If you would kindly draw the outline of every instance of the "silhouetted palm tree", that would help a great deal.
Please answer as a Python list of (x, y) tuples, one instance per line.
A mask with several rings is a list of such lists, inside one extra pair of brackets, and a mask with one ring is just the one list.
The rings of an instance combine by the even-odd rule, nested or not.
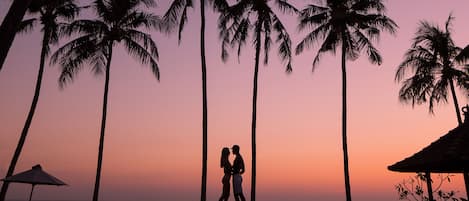
[[(448, 91), (450, 89), (453, 100), (458, 123), (462, 123), (460, 112), (455, 89), (455, 80), (457, 86), (464, 87), (468, 76), (463, 69), (459, 69), (458, 63), (464, 61), (468, 53), (455, 45), (451, 35), (451, 22), (454, 18), (450, 15), (446, 22), (444, 30), (438, 26), (425, 21), (421, 22), (413, 40), (412, 46), (406, 53), (403, 61), (398, 67), (395, 78), (397, 82), (403, 80), (403, 84), (399, 92), (400, 101), (414, 105), (429, 102), (429, 110), (432, 114), (435, 103), (442, 101), (446, 102)], [(404, 80), (404, 75), (409, 71), (414, 72), (412, 76)]]
[[(34, 116), (36, 107), (39, 99), (40, 92), (44, 69), (45, 61), (50, 51), (50, 44), (57, 44), (59, 40), (59, 30), (65, 25), (57, 20), (61, 19), (69, 21), (73, 20), (78, 14), (79, 8), (75, 5), (74, 0), (35, 0), (29, 7), (28, 12), (39, 17), (25, 20), (20, 24), (19, 31), (28, 31), (32, 29), (34, 25), (40, 22), (42, 29), (43, 35), (39, 67), (35, 89), (33, 100), (17, 146), (9, 166), (6, 176), (7, 177), (13, 174), (20, 155), (27, 136), (32, 121)], [(4, 181), (0, 195), (0, 200), (4, 200), (8, 189), (9, 183)]]
[(325, 5), (319, 5), (311, 4), (307, 6), (301, 11), (299, 29), (302, 30), (313, 28), (311, 32), (300, 42), (296, 48), (296, 54), (300, 53), (306, 48), (312, 46), (315, 41), (322, 40), (323, 42), (313, 62), (313, 71), (323, 53), (330, 52), (335, 53), (337, 47), (341, 47), (342, 79), (342, 136), (344, 169), (346, 196), (347, 201), (351, 201), (351, 194), (348, 163), (347, 134), (347, 104), (346, 100), (347, 96), (346, 89), (346, 59), (353, 60), (359, 57), (361, 51), (365, 50), (371, 63), (381, 65), (382, 59), (378, 51), (372, 44), (373, 40), (378, 39), (382, 30), (393, 33), (397, 27), (396, 23), (385, 15), (385, 6), (381, 0), (327, 0)]
[[(207, 90), (206, 69), (205, 46), (205, 0), (200, 0), (200, 13), (201, 17), (200, 38), (201, 67), (202, 75), (202, 135), (202, 169), (201, 192), (201, 201), (206, 201), (206, 191), (207, 169), (207, 161), (208, 117)], [(166, 12), (163, 19), (164, 25), (169, 33), (172, 31), (174, 27), (178, 26), (178, 43), (182, 42), (181, 41), (181, 34), (187, 21), (187, 9), (193, 7), (193, 0), (174, 0), (171, 4), (169, 8)], [(224, 0), (211, 0), (215, 9), (219, 10), (227, 5)]]
[(122, 43), (130, 55), (137, 59), (140, 63), (149, 65), (157, 79), (159, 80), (159, 71), (157, 62), (158, 56), (158, 49), (150, 34), (137, 30), (141, 27), (148, 28), (155, 28), (159, 23), (159, 18), (156, 16), (143, 10), (142, 6), (147, 8), (156, 4), (153, 0), (95, 0), (92, 7), (98, 17), (96, 20), (78, 20), (72, 23), (64, 33), (70, 35), (74, 33), (80, 33), (79, 37), (66, 44), (55, 52), (50, 60), (54, 63), (60, 63), (62, 67), (62, 72), (58, 81), (62, 87), (71, 81), (83, 66), (84, 63), (88, 63), (96, 74), (105, 73), (105, 82), (103, 100), (102, 116), (96, 178), (93, 196), (93, 201), (97, 201), (99, 191), (104, 142), (108, 97), (110, 69), (111, 65), (113, 48), (115, 44)]
[[(5, 17), (0, 26), (0, 71), (2, 68), (5, 60), (12, 43), (15, 37), (18, 28), (27, 10), (29, 5), (33, 0), (14, 0), (11, 5), (8, 12)], [(3, 201), (4, 199), (3, 193), (0, 197), (0, 200)]]
[[(255, 47), (255, 61), (253, 83), (252, 112), (251, 141), (252, 139), (252, 168), (251, 191), (251, 200), (255, 201), (256, 179), (256, 131), (257, 109), (257, 100), (258, 80), (260, 53), (264, 50), (264, 64), (268, 64), (268, 56), (271, 45), (273, 41), (270, 35), (275, 34), (275, 42), (279, 44), (278, 53), (282, 61), (286, 62), (286, 72), (291, 72), (292, 69), (291, 64), (291, 40), (289, 35), (282, 22), (274, 11), (272, 5), (268, 4), (268, 0), (240, 0), (235, 4), (228, 7), (221, 14), (219, 21), (220, 35), (222, 38), (222, 58), (225, 62), (228, 57), (227, 47), (237, 47), (238, 57), (242, 47), (246, 42), (251, 32), (254, 36), (253, 44)], [(273, 3), (278, 9), (284, 13), (292, 14), (298, 11), (285, 0), (274, 0)]]

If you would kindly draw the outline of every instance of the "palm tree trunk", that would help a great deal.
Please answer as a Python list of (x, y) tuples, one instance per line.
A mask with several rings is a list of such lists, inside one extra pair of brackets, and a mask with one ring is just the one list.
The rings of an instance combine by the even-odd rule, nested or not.
[[(11, 6), (0, 27), (0, 72), (1, 70), (9, 50), (14, 39), (16, 34), (17, 29), (19, 26), (28, 7), (32, 0), (14, 0)], [(4, 201), (4, 194), (0, 195), (0, 201)], [(3, 192), (3, 187), (1, 191)]]
[(463, 173), (465, 185), (467, 199), (465, 200), (469, 199), (469, 173), (468, 171), (464, 171)]
[[(45, 60), (47, 53), (47, 46), (49, 42), (48, 37), (49, 34), (47, 30), (44, 33), (41, 52), (40, 59), (40, 63), (37, 78), (34, 95), (30, 109), (25, 123), (18, 143), (9, 167), (9, 168), (5, 177), (9, 177), (13, 174), (20, 155), (26, 139), (31, 124), (33, 119), (39, 98), (43, 76)], [(3, 201), (5, 200), (6, 194), (9, 186), (9, 182), (4, 181), (2, 187), (0, 194), (0, 200)]]
[(201, 197), (201, 201), (206, 201), (206, 193), (207, 171), (207, 135), (208, 131), (207, 108), (207, 86), (206, 69), (205, 46), (205, 0), (200, 0), (201, 18), (201, 22), (200, 45), (201, 58), (202, 78), (202, 102), (203, 106), (202, 123), (202, 127), (203, 131), (202, 136), (202, 150), (203, 154), (202, 159), (202, 172)]
[[(342, 139), (343, 149), (344, 171), (345, 181), (346, 199), (347, 201), (351, 201), (352, 200), (351, 195), (351, 190), (349, 174), (348, 159), (347, 137), (347, 95), (346, 91), (347, 87), (346, 70), (346, 45), (342, 44), (342, 95)], [(342, 38), (342, 43), (347, 39)]]
[(463, 123), (461, 117), (460, 110), (457, 99), (455, 90), (453, 81), (451, 80), (449, 80), (450, 87), (453, 100), (454, 104), (457, 117), (458, 123), (459, 125), (463, 125), (461, 124)]
[(104, 140), (106, 123), (107, 112), (108, 94), (109, 84), (110, 72), (110, 68), (112, 56), (112, 49), (113, 45), (112, 41), (109, 45), (108, 49), (109, 49), (106, 68), (105, 78), (105, 82), (103, 100), (102, 117), (101, 128), (99, 145), (98, 154), (97, 170), (96, 175), (94, 191), (93, 196), (93, 201), (98, 201), (99, 195), (100, 182), (101, 172), (103, 153)]
[(257, 101), (258, 80), (259, 62), (261, 44), (260, 40), (261, 38), (261, 34), (260, 30), (256, 30), (256, 46), (255, 61), (255, 65), (253, 83), (253, 91), (252, 108), (253, 106), (252, 113), (252, 125), (251, 129), (252, 135), (251, 134), (252, 148), (252, 163), (251, 194), (251, 201), (255, 201), (256, 196), (256, 135)]

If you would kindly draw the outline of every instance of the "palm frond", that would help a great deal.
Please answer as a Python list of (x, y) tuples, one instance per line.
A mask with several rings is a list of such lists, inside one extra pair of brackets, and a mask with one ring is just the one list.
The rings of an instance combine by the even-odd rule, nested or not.
[(151, 13), (142, 12), (138, 11), (134, 11), (122, 19), (121, 22), (120, 26), (132, 29), (140, 27), (144, 27), (148, 29), (153, 28), (159, 28), (161, 27), (157, 27), (161, 24), (159, 17)]
[(253, 5), (251, 4), (254, 2), (241, 0), (234, 4), (236, 5), (230, 6), (224, 11), (224, 15), (225, 15), (231, 18), (242, 18), (244, 14), (248, 13), (250, 12)]
[(434, 25), (426, 21), (421, 21), (419, 24), (418, 30), (416, 31), (415, 36), (412, 41), (414, 41), (412, 46), (416, 46), (419, 45), (427, 47), (432, 48), (436, 42), (437, 41), (443, 36), (445, 35), (441, 29), (436, 25)]
[(327, 36), (330, 31), (331, 27), (330, 24), (326, 23), (328, 24), (324, 24), (318, 27), (307, 35), (305, 38), (303, 38), (297, 46), (295, 50), (295, 54), (297, 55), (303, 52), (303, 51), (305, 47), (308, 48), (312, 47), (313, 43), (318, 39), (323, 39)]
[(264, 39), (263, 47), (264, 51), (264, 65), (267, 65), (269, 60), (269, 53), (271, 48), (272, 40), (270, 34), (270, 30), (269, 32), (265, 32)]
[(468, 96), (469, 90), (469, 73), (466, 71), (462, 71), (462, 74), (464, 75), (457, 76), (456, 82), (458, 87), (465, 90), (463, 90), (463, 91), (466, 96)]
[(51, 64), (63, 63), (72, 58), (76, 56), (78, 51), (82, 51), (82, 50), (79, 49), (84, 49), (83, 51), (89, 49), (90, 52), (96, 48), (92, 48), (93, 44), (95, 44), (99, 43), (99, 41), (94, 34), (87, 34), (89, 35), (84, 35), (73, 40), (67, 43), (61, 47), (56, 50), (51, 56), (50, 60)]
[(153, 73), (157, 79), (158, 81), (160, 78), (160, 74), (158, 64), (154, 58), (152, 57), (151, 53), (147, 51), (147, 48), (146, 48), (130, 38), (125, 37), (123, 40), (126, 48), (130, 55), (132, 56), (141, 63), (144, 64), (149, 64)]
[(280, 20), (277, 16), (273, 15), (273, 27), (275, 31), (277, 34), (276, 42), (279, 43), (279, 47), (278, 52), (282, 61), (286, 61), (287, 63), (286, 68), (286, 72), (291, 72), (292, 70), (291, 62), (292, 58), (292, 53), (291, 48), (292, 50), (291, 43), (291, 39), (286, 29)]
[(82, 19), (84, 20), (78, 20), (74, 21), (66, 26), (63, 26), (59, 32), (59, 36), (69, 36), (75, 34), (95, 34), (102, 35), (109, 30), (108, 26), (104, 22), (97, 20), (88, 20)]
[[(344, 29), (340, 34), (341, 40), (340, 38), (341, 45), (346, 47), (345, 48), (346, 59), (354, 61), (355, 60), (359, 57), (360, 53), (360, 49), (358, 47), (356, 37), (354, 37), (353, 32), (348, 29)], [(351, 27), (350, 27), (351, 29), (353, 28)]]
[(389, 33), (394, 35), (398, 26), (393, 20), (386, 16), (381, 14), (358, 14), (358, 13), (354, 15), (352, 19), (355, 19), (356, 23), (358, 23), (360, 28), (363, 29), (372, 29), (383, 30)]
[(145, 50), (149, 51), (150, 55), (155, 58), (158, 59), (159, 57), (158, 49), (156, 44), (151, 37), (151, 35), (137, 30), (128, 30), (126, 36), (127, 34), (128, 38), (142, 45)]
[(358, 12), (367, 12), (371, 9), (377, 10), (375, 11), (377, 12), (385, 12), (386, 10), (384, 5), (382, 2), (382, 0), (356, 0), (352, 6), (351, 7), (352, 10), (354, 10)]
[(262, 23), (264, 35), (264, 57), (264, 65), (266, 65), (268, 64), (269, 54), (272, 42), (271, 37), (271, 31), (272, 23), (270, 17), (270, 16), (266, 15), (268, 16), (263, 17), (263, 23)]
[(406, 73), (406, 69), (410, 68), (412, 71), (412, 73), (425, 74), (431, 74), (438, 70), (442, 68), (442, 64), (437, 61), (437, 56), (428, 50), (420, 46), (418, 46), (408, 50), (405, 55), (406, 55), (404, 59), (399, 66), (395, 76), (395, 81), (399, 81), (403, 79)]
[(319, 13), (314, 15), (304, 15), (304, 13), (302, 12), (299, 18), (300, 21), (298, 25), (298, 30), (301, 31), (305, 29), (306, 28), (311, 28), (316, 27), (323, 26), (330, 23), (327, 23), (328, 18), (329, 14), (326, 12)]
[[(426, 102), (428, 98), (431, 94), (433, 89), (433, 84), (434, 78), (429, 75), (423, 75), (417, 74), (409, 78), (404, 81), (400, 90), (399, 91), (399, 101), (406, 103), (411, 103), (413, 107), (417, 104), (422, 104)], [(430, 112), (433, 112), (433, 107), (430, 107)]]
[(466, 63), (469, 58), (469, 45), (468, 45), (462, 49), (459, 53), (459, 54), (456, 55), (454, 59), (457, 63), (462, 64)]
[(287, 2), (287, 0), (275, 0), (275, 2), (278, 8), (284, 13), (292, 15), (293, 14), (298, 14), (299, 12), (299, 10), (292, 5)]
[(59, 62), (61, 67), (61, 73), (59, 77), (59, 86), (62, 88), (74, 80), (74, 78), (83, 67), (83, 63), (88, 63), (92, 64), (95, 74), (103, 70), (97, 70), (105, 67), (102, 61), (106, 51), (103, 47), (102, 42), (92, 39), (79, 42), (75, 40), (67, 44), (63, 50), (59, 50), (51, 56), (51, 61), (54, 65), (54, 63)]
[(59, 33), (58, 28), (60, 27), (56, 26), (53, 26), (48, 29), (48, 31), (44, 31), (44, 35), (45, 34), (49, 33), (48, 34), (46, 37), (48, 37), (48, 43), (53, 45), (58, 44), (59, 40), (60, 37), (58, 31)]
[(32, 31), (32, 30), (37, 22), (37, 19), (35, 18), (30, 18), (32, 19), (27, 19), (22, 21), (19, 26), (17, 30), (17, 33), (27, 33), (31, 31)]
[(225, 12), (225, 11), (229, 6), (228, 2), (226, 1), (228, 0), (209, 0), (209, 4), (210, 2), (213, 6), (211, 7), (216, 11), (221, 13)]
[(109, 7), (111, 6), (103, 0), (95, 0), (92, 5), (91, 7), (92, 7), (94, 11), (97, 16), (103, 17), (103, 19), (109, 21), (106, 16), (111, 16), (111, 11)]
[(448, 86), (449, 84), (447, 80), (440, 79), (434, 84), (432, 92), (430, 98), (429, 97), (430, 104), (429, 108), (431, 112), (433, 112), (434, 104), (440, 102), (440, 101), (447, 102)]
[(323, 54), (330, 51), (333, 54), (335, 54), (337, 45), (340, 42), (338, 36), (335, 34), (329, 33), (326, 37), (320, 48), (317, 53), (313, 61), (312, 66), (312, 70), (313, 72), (315, 68), (319, 62), (322, 55)]
[(73, 20), (74, 18), (78, 16), (80, 11), (80, 7), (79, 7), (70, 0), (65, 0), (68, 1), (64, 5), (56, 7), (56, 12), (55, 12), (57, 16), (66, 20), (69, 21)]
[(231, 44), (231, 39), (230, 39), (235, 32), (240, 23), (238, 20), (234, 19), (227, 15), (226, 14), (225, 16), (226, 12), (220, 14), (218, 21), (219, 37), (222, 41), (221, 46), (221, 57), (223, 62), (226, 62), (229, 56), (228, 49), (233, 46)]
[(139, 3), (144, 4), (147, 8), (154, 7), (158, 4), (153, 0), (134, 0), (137, 1)]
[(450, 33), (451, 32), (452, 20), (454, 20), (454, 15), (453, 17), (451, 12), (450, 15), (449, 15), (447, 20), (445, 24), (445, 31), (446, 33)]
[(187, 15), (187, 6), (183, 9), (180, 19), (178, 33), (178, 43), (182, 42), (181, 41), (182, 32), (184, 28), (185, 24), (188, 20)]
[(356, 35), (358, 39), (356, 43), (357, 43), (357, 47), (359, 51), (362, 49), (366, 49), (366, 52), (368, 56), (368, 60), (373, 64), (376, 64), (381, 65), (382, 61), (382, 58), (378, 51), (364, 34), (359, 30), (355, 30), (354, 35)]
[(244, 18), (239, 24), (236, 28), (231, 40), (230, 43), (232, 47), (236, 45), (237, 44), (238, 45), (237, 50), (238, 60), (241, 53), (242, 46), (246, 44), (246, 40), (249, 36), (248, 29), (249, 31), (250, 23), (249, 18)]
[(107, 51), (104, 51), (104, 46), (100, 44), (97, 44), (96, 48), (103, 48), (97, 51), (93, 51), (96, 53), (94, 54), (92, 54), (88, 60), (89, 65), (91, 66), (91, 70), (95, 76), (98, 76), (103, 74), (106, 67), (107, 59), (106, 54), (103, 54)]
[[(164, 26), (166, 30), (164, 30), (168, 33), (172, 32), (176, 26), (179, 27), (178, 32), (181, 33), (182, 31), (180, 27), (180, 24), (181, 20), (185, 23), (184, 19), (181, 16), (185, 13), (186, 13), (187, 8), (192, 6), (192, 4), (188, 4), (189, 1), (189, 3), (192, 1), (188, 0), (173, 0), (170, 6), (163, 16), (162, 20), (165, 26)], [(187, 16), (186, 18), (185, 20), (187, 20)]]
[(327, 13), (327, 11), (330, 11), (330, 8), (322, 6), (314, 5), (315, 4), (310, 4), (305, 7), (305, 8), (301, 10), (301, 16), (312, 16), (316, 15), (320, 13)]
[(224, 35), (223, 39), (222, 37), (221, 50), (221, 58), (223, 62), (226, 62), (228, 59), (229, 55), (228, 51), (229, 45), (228, 46), (229, 42), (230, 44), (229, 37), (228, 35)]

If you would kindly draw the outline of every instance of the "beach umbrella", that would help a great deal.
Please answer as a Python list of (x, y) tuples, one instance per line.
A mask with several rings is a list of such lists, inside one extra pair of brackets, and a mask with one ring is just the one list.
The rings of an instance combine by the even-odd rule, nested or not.
[(29, 201), (31, 201), (31, 199), (34, 189), (35, 185), (54, 185), (58, 186), (67, 185), (66, 183), (42, 170), (42, 168), (39, 164), (34, 166), (33, 166), (31, 170), (28, 170), (3, 179), (1, 180), (5, 182), (24, 183), (31, 184), (32, 186), (30, 194)]
[(465, 117), (464, 123), (455, 128), (415, 154), (388, 167), (388, 170), (400, 172), (421, 172), (425, 173), (429, 197), (430, 200), (433, 200), (430, 173), (462, 173), (464, 176), (466, 191), (467, 196), (469, 197), (469, 120), (469, 107), (465, 106), (462, 110)]

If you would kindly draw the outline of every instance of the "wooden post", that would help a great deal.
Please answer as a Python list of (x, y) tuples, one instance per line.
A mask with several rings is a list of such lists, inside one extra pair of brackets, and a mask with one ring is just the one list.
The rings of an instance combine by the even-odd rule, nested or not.
[(425, 175), (427, 184), (427, 188), (429, 199), (429, 201), (434, 201), (433, 196), (432, 182), (430, 172), (426, 172)]

